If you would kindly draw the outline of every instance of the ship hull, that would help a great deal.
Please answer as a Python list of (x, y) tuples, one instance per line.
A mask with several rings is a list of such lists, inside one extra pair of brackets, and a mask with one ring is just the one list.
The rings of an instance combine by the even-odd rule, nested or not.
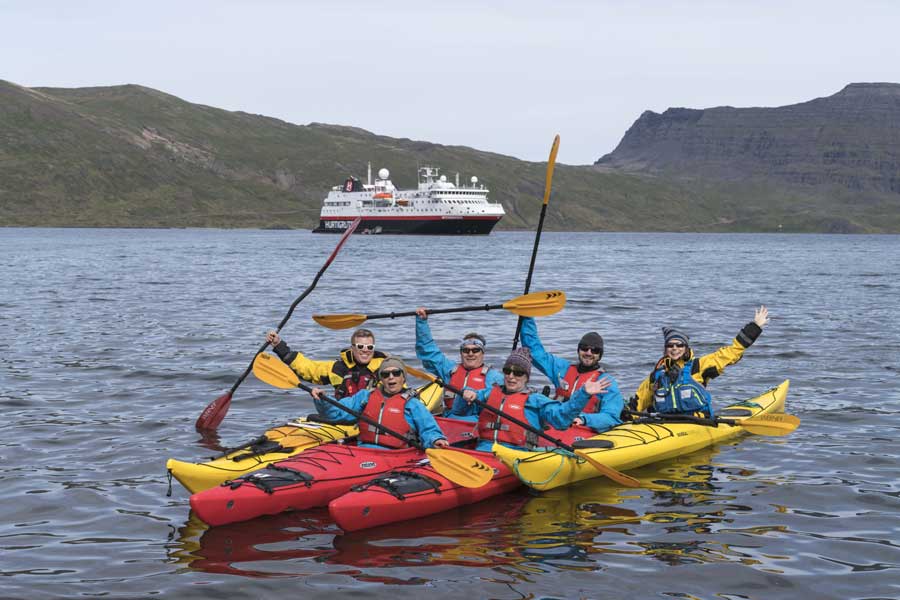
[[(372, 217), (363, 217), (355, 233), (384, 234), (439, 235), (488, 235), (500, 219), (500, 216), (478, 217), (389, 217)], [(343, 233), (352, 222), (352, 217), (320, 219), (319, 226), (311, 231), (315, 233)]]

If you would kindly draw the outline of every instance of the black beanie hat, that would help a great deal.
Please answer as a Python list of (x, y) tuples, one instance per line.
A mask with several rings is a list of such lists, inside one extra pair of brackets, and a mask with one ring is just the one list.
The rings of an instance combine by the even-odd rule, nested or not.
[(689, 345), (689, 336), (685, 333), (675, 328), (671, 327), (663, 327), (662, 330), (664, 337), (664, 344), (672, 340), (677, 340), (681, 341), (685, 343), (685, 345)]
[(579, 343), (579, 347), (583, 346), (587, 347), (598, 348), (600, 349), (599, 358), (602, 358), (604, 344), (602, 336), (598, 332), (592, 331), (583, 335)]

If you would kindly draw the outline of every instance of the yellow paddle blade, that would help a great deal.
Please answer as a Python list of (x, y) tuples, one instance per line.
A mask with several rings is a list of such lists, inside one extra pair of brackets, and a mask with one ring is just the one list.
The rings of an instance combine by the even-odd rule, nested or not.
[(545, 189), (543, 201), (544, 206), (548, 204), (550, 196), (553, 174), (560, 141), (559, 135), (556, 135), (554, 139), (549, 157), (545, 181)]
[(296, 388), (300, 381), (298, 377), (291, 368), (276, 357), (270, 354), (260, 353), (254, 359), (252, 371), (257, 378), (266, 383), (275, 387), (286, 389)]
[(437, 472), (458, 485), (469, 488), (476, 488), (484, 486), (492, 479), (494, 472), (492, 468), (476, 458), (465, 453), (447, 449), (430, 448), (425, 451), (431, 464)]
[(557, 290), (547, 291), (534, 292), (517, 297), (503, 304), (503, 308), (520, 316), (535, 317), (548, 316), (560, 311), (565, 305), (566, 301), (566, 297), (564, 292)]
[(580, 457), (583, 458), (599, 472), (610, 479), (626, 487), (630, 487), (634, 488), (643, 486), (640, 481), (600, 462), (592, 457), (586, 452), (581, 450), (575, 449), (575, 454)]
[(428, 410), (434, 414), (438, 414), (442, 413), (444, 409), (443, 396), (443, 388), (439, 385), (433, 382), (418, 388), (418, 395)]
[(781, 436), (789, 434), (797, 429), (800, 423), (800, 419), (794, 415), (784, 414), (767, 414), (740, 420), (736, 420), (736, 424), (744, 428), (750, 433), (758, 435)]
[(367, 320), (367, 315), (359, 314), (343, 314), (323, 315), (319, 314), (312, 317), (318, 324), (331, 329), (347, 329), (359, 326)]

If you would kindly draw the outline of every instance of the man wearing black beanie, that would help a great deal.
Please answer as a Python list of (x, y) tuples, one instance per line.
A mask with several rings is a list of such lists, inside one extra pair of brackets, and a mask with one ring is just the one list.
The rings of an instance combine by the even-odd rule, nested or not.
[(621, 423), (620, 415), (624, 406), (624, 401), (614, 378), (602, 370), (600, 362), (603, 352), (603, 340), (599, 333), (592, 331), (583, 335), (577, 347), (578, 361), (574, 363), (553, 355), (545, 350), (539, 337), (534, 319), (526, 317), (522, 319), (521, 339), (523, 346), (530, 349), (534, 365), (554, 383), (556, 398), (565, 401), (588, 381), (606, 379), (611, 382), (604, 392), (592, 396), (580, 415), (574, 419), (573, 425), (586, 425), (596, 432), (605, 431)]

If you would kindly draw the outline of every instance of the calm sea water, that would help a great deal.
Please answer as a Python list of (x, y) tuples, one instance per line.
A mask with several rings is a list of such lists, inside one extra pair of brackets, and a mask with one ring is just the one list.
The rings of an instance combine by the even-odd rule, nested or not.
[[(729, 342), (761, 302), (771, 307), (772, 322), (744, 358), (710, 386), (718, 404), (753, 396), (789, 377), (788, 410), (803, 419), (800, 429), (788, 438), (751, 437), (632, 472), (655, 490), (628, 490), (600, 480), (539, 495), (519, 492), (408, 524), (345, 535), (319, 510), (210, 529), (190, 518), (187, 493), (176, 484), (172, 498), (166, 496), (165, 459), (203, 459), (213, 453), (192, 427), (203, 407), (230, 387), (263, 339), (322, 265), (338, 238), (293, 231), (0, 229), (0, 517), (0, 598), (106, 596), (121, 598), (156, 596), (254, 598), (269, 594), (323, 596), (354, 592), (359, 597), (578, 598), (895, 598), (900, 596), (899, 444), (900, 414), (900, 236), (601, 234), (544, 234), (532, 290), (562, 288), (570, 298), (565, 310), (538, 323), (547, 349), (572, 358), (581, 333), (596, 328), (606, 338), (605, 364), (629, 395), (659, 356), (662, 325), (678, 325), (690, 332), (701, 352)], [(502, 302), (521, 294), (533, 241), (532, 233), (497, 233), (479, 238), (353, 237), (282, 333), (294, 347), (323, 360), (346, 344), (345, 334), (316, 327), (312, 312), (378, 312)], [(313, 411), (308, 395), (268, 388), (250, 376), (236, 394), (217, 441), (226, 446), (247, 441), (268, 427)], [(500, 364), (510, 347), (516, 317), (503, 311), (433, 316), (435, 338), (450, 353), (461, 333), (476, 328), (488, 336), (490, 362)], [(411, 358), (414, 339), (413, 321), (372, 321), (381, 348)]]

